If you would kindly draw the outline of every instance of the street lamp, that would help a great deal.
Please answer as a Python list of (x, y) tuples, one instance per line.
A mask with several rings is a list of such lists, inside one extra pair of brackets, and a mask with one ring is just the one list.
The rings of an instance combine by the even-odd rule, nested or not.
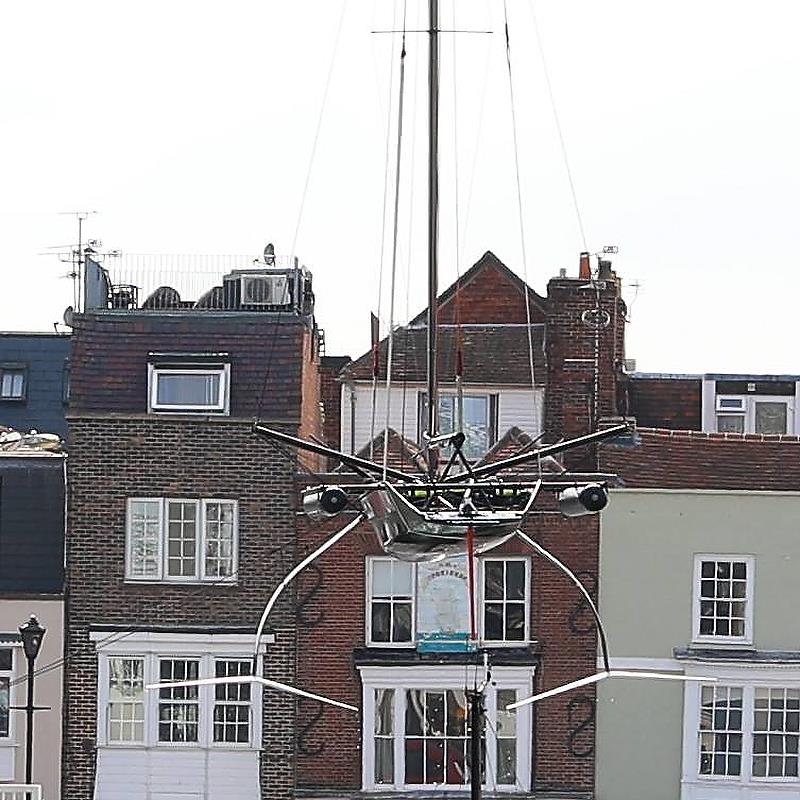
[(32, 777), (33, 722), (35, 709), (34, 702), (34, 664), (39, 653), (44, 635), (46, 631), (39, 623), (35, 616), (31, 615), (30, 620), (19, 628), (28, 667), (27, 680), (27, 703), (25, 707), (27, 720), (26, 757), (26, 775), (25, 782), (31, 785)]

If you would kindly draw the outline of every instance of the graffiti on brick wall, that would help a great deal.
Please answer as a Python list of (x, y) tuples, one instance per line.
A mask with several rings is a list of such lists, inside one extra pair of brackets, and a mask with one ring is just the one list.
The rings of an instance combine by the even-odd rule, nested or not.
[[(568, 615), (568, 625), (571, 632), (577, 635), (585, 635), (590, 633), (595, 629), (594, 619), (586, 599), (581, 595), (574, 608)], [(579, 580), (583, 583), (591, 597), (596, 600), (597, 582), (597, 575), (589, 571), (583, 571), (575, 573)]]
[(595, 719), (595, 700), (589, 695), (581, 694), (571, 699), (567, 704), (567, 716), (570, 727), (567, 737), (567, 744), (568, 750), (573, 757), (582, 759), (591, 757), (594, 753), (594, 746), (593, 727)]
[(324, 621), (324, 613), (320, 603), (310, 611), (308, 607), (314, 605), (317, 597), (323, 587), (323, 573), (319, 566), (313, 563), (306, 567), (303, 584), (307, 584), (309, 578), (314, 581), (311, 585), (303, 594), (298, 590), (295, 605), (295, 614), (298, 621), (306, 627), (316, 627)]
[(319, 723), (324, 715), (325, 705), (319, 702), (306, 700), (304, 699), (299, 702), (301, 713), (304, 706), (314, 706), (314, 711), (310, 713), (306, 721), (299, 726), (296, 738), (296, 743), (297, 751), (302, 755), (314, 757), (321, 755), (325, 749), (324, 741), (313, 742), (309, 741), (315, 728)]

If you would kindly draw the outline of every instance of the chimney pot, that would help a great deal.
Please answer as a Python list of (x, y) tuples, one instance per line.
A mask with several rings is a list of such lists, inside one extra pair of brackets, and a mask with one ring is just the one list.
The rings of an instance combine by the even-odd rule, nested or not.
[(579, 278), (582, 279), (587, 280), (591, 279), (590, 253), (584, 251), (580, 253), (579, 268)]

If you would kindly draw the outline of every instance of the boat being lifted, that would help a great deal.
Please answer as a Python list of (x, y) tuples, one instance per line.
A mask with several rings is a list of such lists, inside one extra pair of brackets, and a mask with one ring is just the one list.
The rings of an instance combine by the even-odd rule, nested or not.
[[(486, 552), (512, 537), (523, 525), (542, 491), (555, 492), (559, 508), (565, 516), (575, 516), (599, 512), (607, 504), (607, 485), (612, 476), (565, 474), (531, 480), (501, 481), (495, 475), (514, 466), (541, 460), (556, 453), (616, 437), (629, 432), (628, 425), (620, 425), (472, 469), (462, 453), (464, 434), (458, 433), (439, 437), (435, 445), (445, 444), (454, 451), (441, 476), (426, 480), (255, 424), (254, 431), (262, 437), (335, 458), (363, 475), (367, 482), (314, 486), (302, 492), (303, 511), (313, 519), (332, 517), (349, 508), (358, 508), (373, 528), (385, 553), (405, 561), (436, 561), (447, 557)], [(448, 475), (456, 461), (460, 461), (465, 472), (452, 476)]]

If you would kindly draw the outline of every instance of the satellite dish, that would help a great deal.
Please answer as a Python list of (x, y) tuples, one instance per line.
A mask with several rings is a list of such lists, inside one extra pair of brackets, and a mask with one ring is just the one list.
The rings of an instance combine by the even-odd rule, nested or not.
[(72, 306), (68, 306), (64, 311), (63, 318), (64, 324), (70, 327), (73, 327), (74, 314), (74, 310)]
[(265, 263), (270, 266), (273, 266), (275, 262), (275, 252), (273, 243), (268, 243), (264, 249), (263, 254)]

